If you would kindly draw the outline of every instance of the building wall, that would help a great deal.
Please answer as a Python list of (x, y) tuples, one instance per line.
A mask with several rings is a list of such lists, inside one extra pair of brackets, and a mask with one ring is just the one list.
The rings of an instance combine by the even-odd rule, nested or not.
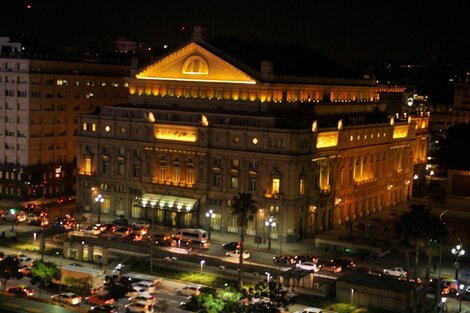
[(0, 130), (0, 178), (0, 193), (2, 197), (15, 199), (32, 200), (48, 195), (73, 194), (75, 189), (75, 169), (77, 148), (75, 138), (77, 127), (77, 116), (82, 113), (91, 112), (105, 104), (114, 104), (127, 102), (128, 89), (124, 77), (129, 70), (129, 65), (105, 64), (98, 62), (51, 60), (16, 57), (0, 57)]

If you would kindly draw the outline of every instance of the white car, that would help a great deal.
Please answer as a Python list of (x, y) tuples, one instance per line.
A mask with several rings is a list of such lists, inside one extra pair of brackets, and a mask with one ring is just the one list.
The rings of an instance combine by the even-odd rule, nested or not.
[(383, 270), (383, 274), (386, 276), (391, 276), (399, 278), (406, 278), (408, 274), (406, 270), (402, 267), (392, 267), (394, 268), (385, 269)]
[[(226, 256), (230, 257), (239, 258), (240, 254), (240, 250), (236, 250), (232, 251), (228, 251), (226, 252)], [(251, 256), (249, 252), (245, 250), (243, 253), (243, 259), (247, 259)]]
[(144, 228), (148, 228), (150, 227), (150, 223), (144, 220), (139, 220), (133, 223), (132, 224), (133, 227), (139, 229)]
[(51, 300), (54, 301), (67, 304), (70, 305), (76, 306), (80, 304), (82, 300), (82, 297), (74, 293), (69, 292), (65, 292), (65, 293), (58, 294), (51, 296)]
[(297, 263), (296, 266), (298, 268), (307, 271), (311, 271), (316, 272), (320, 271), (320, 266), (317, 266), (317, 264), (313, 262), (306, 261), (306, 262)]
[(86, 228), (82, 230), (85, 235), (90, 236), (97, 236), (101, 234), (101, 229), (99, 224), (95, 224), (97, 225), (90, 225), (86, 227)]
[(309, 307), (293, 312), (296, 313), (322, 313), (322, 309), (318, 308), (310, 307)]
[(201, 290), (201, 286), (186, 285), (185, 287), (177, 289), (176, 294), (180, 296), (187, 296), (185, 297), (192, 296), (196, 296), (200, 294)]
[(142, 281), (134, 283), (133, 282), (132, 286), (139, 289), (144, 289), (150, 294), (152, 294), (156, 292), (156, 287), (157, 285), (153, 282), (145, 281)]
[(134, 297), (139, 296), (142, 294), (148, 294), (148, 288), (140, 286), (132, 285), (131, 290), (126, 293), (125, 296), (128, 297)]
[(145, 302), (140, 301), (138, 302), (130, 303), (126, 305), (125, 306), (125, 310), (126, 312), (145, 313), (149, 313), (154, 312), (153, 306), (151, 305), (149, 305)]
[(32, 267), (34, 262), (35, 261), (31, 258), (27, 257), (22, 257), (18, 258), (18, 264), (19, 268), (28, 267)]

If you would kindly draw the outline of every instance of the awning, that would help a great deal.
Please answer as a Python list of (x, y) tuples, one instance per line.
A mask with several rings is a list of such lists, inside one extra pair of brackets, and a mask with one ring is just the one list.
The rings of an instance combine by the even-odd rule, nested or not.
[(199, 203), (199, 199), (191, 198), (180, 197), (168, 195), (155, 194), (151, 193), (146, 193), (142, 195), (141, 200), (143, 206), (152, 206), (156, 207), (163, 209), (189, 212), (195, 209)]

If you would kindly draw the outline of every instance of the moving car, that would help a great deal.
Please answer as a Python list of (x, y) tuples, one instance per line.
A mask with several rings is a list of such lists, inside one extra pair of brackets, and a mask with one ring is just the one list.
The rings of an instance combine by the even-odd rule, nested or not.
[(342, 271), (342, 266), (337, 263), (333, 262), (329, 261), (331, 262), (328, 262), (321, 264), (321, 270), (328, 271), (332, 272), (337, 273)]
[(299, 255), (294, 257), (294, 261), (295, 263), (306, 262), (312, 262), (317, 263), (318, 261), (318, 257), (313, 255)]
[(314, 262), (310, 261), (306, 261), (306, 262), (297, 263), (295, 267), (306, 271), (310, 271), (317, 272), (320, 270), (320, 266), (319, 266)]
[[(236, 250), (232, 251), (227, 251), (225, 254), (226, 256), (235, 258), (239, 258), (240, 256), (240, 250)], [(250, 256), (250, 254), (247, 250), (243, 251), (243, 259), (248, 259)]]
[(19, 272), (24, 276), (30, 276), (31, 274), (31, 267), (25, 266), (26, 267), (19, 268), (18, 271)]
[(406, 270), (402, 267), (392, 267), (394, 268), (384, 269), (383, 271), (383, 275), (388, 276), (392, 276), (394, 277), (403, 279), (407, 277), (408, 274)]
[(187, 285), (185, 287), (177, 289), (176, 294), (180, 296), (196, 296), (200, 294), (202, 286)]
[(154, 312), (153, 306), (152, 305), (148, 305), (144, 302), (136, 302), (134, 303), (130, 303), (125, 305), (125, 311), (129, 313), (133, 312), (140, 313), (149, 313)]
[(15, 286), (7, 288), (6, 291), (8, 293), (15, 294), (13, 295), (20, 296), (33, 296), (34, 294), (34, 289), (23, 285), (18, 285), (20, 286)]
[(196, 297), (190, 296), (185, 299), (187, 300), (181, 302), (180, 305), (181, 309), (194, 312), (198, 311), (200, 308)]
[(80, 304), (82, 300), (82, 297), (74, 293), (68, 292), (63, 292), (65, 293), (58, 294), (51, 296), (51, 300), (57, 302), (66, 304), (76, 306)]
[(356, 267), (356, 263), (354, 259), (346, 257), (340, 257), (336, 258), (331, 260), (331, 261), (340, 265), (344, 268), (354, 268)]
[(91, 310), (88, 310), (88, 313), (116, 313), (118, 312), (116, 308), (117, 307), (111, 306), (106, 305), (104, 306), (94, 306), (89, 309)]
[(222, 245), (222, 246), (224, 250), (232, 251), (236, 250), (240, 248), (240, 243), (238, 242), (229, 242)]
[(116, 219), (111, 222), (116, 225), (125, 226), (129, 225), (128, 221), (127, 219), (123, 217), (120, 217)]
[(97, 294), (91, 295), (85, 298), (85, 303), (93, 305), (99, 305), (97, 306), (108, 305), (113, 305), (115, 304), (115, 300), (109, 295), (105, 293), (101, 293)]
[(132, 224), (133, 227), (138, 229), (143, 228), (150, 228), (150, 223), (147, 221), (143, 220), (139, 220), (133, 223)]
[(142, 293), (142, 294), (132, 297), (128, 298), (129, 302), (133, 303), (136, 302), (144, 302), (148, 305), (153, 305), (155, 302), (155, 297), (152, 295), (148, 293)]
[(295, 256), (287, 255), (283, 255), (279, 256), (275, 256), (271, 259), (273, 259), (273, 263), (277, 264), (281, 263), (281, 265), (294, 265), (296, 262)]

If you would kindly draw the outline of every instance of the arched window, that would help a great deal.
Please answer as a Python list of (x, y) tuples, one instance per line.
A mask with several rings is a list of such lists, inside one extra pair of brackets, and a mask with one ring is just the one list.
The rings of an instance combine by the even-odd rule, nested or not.
[(198, 56), (191, 56), (184, 62), (182, 72), (184, 74), (208, 74), (209, 72), (208, 64), (207, 63), (202, 57)]

